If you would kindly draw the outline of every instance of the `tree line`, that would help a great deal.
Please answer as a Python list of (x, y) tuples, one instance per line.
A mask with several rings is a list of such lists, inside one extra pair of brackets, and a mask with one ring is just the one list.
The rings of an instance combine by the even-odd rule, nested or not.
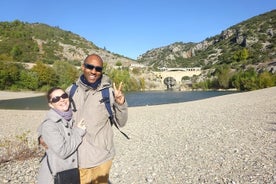
[(219, 67), (218, 67), (213, 71), (215, 72), (210, 73), (208, 79), (205, 80), (200, 82), (196, 83), (193, 84), (193, 88), (210, 89), (225, 89), (234, 88), (240, 91), (248, 91), (260, 89), (269, 87), (276, 86), (276, 73), (271, 72), (266, 70), (260, 71), (256, 71), (254, 67), (250, 67), (245, 70), (240, 70), (236, 71), (230, 68), (229, 65), (224, 65)]
[[(40, 61), (36, 62), (33, 67), (29, 67), (24, 63), (0, 61), (0, 90), (9, 90), (16, 91), (23, 90), (42, 91), (46, 91), (53, 86), (59, 86), (65, 89), (66, 88), (77, 80), (77, 79), (82, 73), (80, 69), (67, 62), (63, 61), (56, 61), (51, 65), (47, 65)], [(113, 82), (118, 83), (122, 81), (124, 84), (124, 91), (135, 91), (140, 90), (145, 88), (145, 83), (143, 79), (136, 79), (131, 76), (130, 72), (127, 68), (115, 69), (104, 64), (104, 73), (110, 77)]]
[[(0, 90), (7, 90), (18, 91), (23, 90), (42, 91), (46, 91), (53, 86), (59, 86), (65, 89), (70, 85), (75, 82), (82, 72), (81, 72), (80, 68), (64, 61), (55, 61), (51, 66), (40, 61), (36, 62), (33, 67), (28, 67), (26, 63), (0, 61)], [(214, 89), (225, 89), (234, 88), (240, 91), (247, 91), (260, 89), (269, 87), (276, 86), (276, 73), (264, 70), (262, 71), (257, 71), (253, 68), (249, 68), (245, 70), (234, 70), (228, 65), (219, 65), (214, 71), (209, 73), (207, 78), (203, 81), (197, 82), (199, 76), (195, 76), (191, 78), (192, 82), (192, 89), (199, 89), (207, 90)], [(116, 69), (104, 63), (104, 73), (109, 76), (112, 81), (118, 84), (122, 81), (124, 84), (124, 91), (138, 91), (145, 90), (146, 86), (146, 82), (144, 78), (134, 77), (135, 75), (138, 76), (142, 72), (137, 69), (131, 71), (127, 68), (119, 67)]]

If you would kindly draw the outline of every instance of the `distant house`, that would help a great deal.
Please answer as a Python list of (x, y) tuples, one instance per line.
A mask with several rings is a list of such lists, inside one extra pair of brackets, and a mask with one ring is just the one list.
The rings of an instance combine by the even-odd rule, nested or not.
[(135, 68), (145, 68), (146, 66), (142, 64), (131, 64), (129, 68), (131, 70)]

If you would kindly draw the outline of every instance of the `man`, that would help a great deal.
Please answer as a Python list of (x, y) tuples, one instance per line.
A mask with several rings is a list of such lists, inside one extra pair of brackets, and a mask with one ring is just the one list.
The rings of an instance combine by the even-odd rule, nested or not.
[[(79, 163), (80, 174), (81, 180), (81, 184), (94, 183), (108, 183), (109, 173), (115, 153), (115, 150), (113, 140), (113, 131), (108, 112), (105, 106), (101, 91), (105, 88), (109, 88), (110, 103), (112, 108), (114, 118), (118, 126), (121, 127), (125, 125), (127, 120), (128, 114), (127, 103), (122, 92), (122, 82), (117, 89), (115, 83), (111, 88), (110, 79), (102, 73), (103, 67), (103, 61), (101, 57), (95, 54), (93, 54), (86, 57), (81, 67), (83, 73), (76, 82), (77, 88), (72, 98), (76, 111), (74, 113), (75, 122), (80, 122), (83, 118), (87, 128), (87, 132), (83, 139), (82, 143), (78, 149)], [(68, 95), (72, 86), (67, 89)]]

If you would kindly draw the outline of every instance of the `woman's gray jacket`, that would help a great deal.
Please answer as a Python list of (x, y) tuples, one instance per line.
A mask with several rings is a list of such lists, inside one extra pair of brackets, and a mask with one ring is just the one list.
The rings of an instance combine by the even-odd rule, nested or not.
[[(47, 155), (43, 158), (39, 172), (38, 177), (38, 184), (49, 184), (54, 183), (53, 179), (53, 175), (58, 172), (78, 167), (77, 153), (77, 149), (82, 141), (82, 137), (85, 133), (85, 130), (73, 126), (73, 120), (68, 122), (52, 109), (50, 109), (46, 115), (45, 119), (39, 127), (38, 130), (38, 136), (42, 136), (43, 140), (47, 144), (48, 148), (46, 151)], [(47, 157), (52, 171), (51, 175), (47, 162)]]
[[(87, 132), (84, 137), (83, 141), (78, 150), (79, 162), (79, 168), (89, 168), (100, 165), (105, 162), (114, 158), (115, 154), (115, 149), (113, 141), (113, 128), (110, 122), (109, 115), (107, 110), (103, 101), (103, 97), (101, 91), (105, 88), (109, 88), (110, 98), (110, 102), (114, 119), (119, 127), (125, 126), (128, 116), (127, 102), (121, 105), (117, 104), (114, 99), (113, 90), (110, 79), (107, 76), (103, 75), (100, 83), (97, 89), (94, 89), (89, 86), (85, 85), (80, 79), (76, 82), (77, 88), (72, 98), (76, 108), (76, 111), (73, 116), (78, 123), (82, 118), (87, 126)], [(70, 86), (66, 91), (69, 93), (72, 86)]]

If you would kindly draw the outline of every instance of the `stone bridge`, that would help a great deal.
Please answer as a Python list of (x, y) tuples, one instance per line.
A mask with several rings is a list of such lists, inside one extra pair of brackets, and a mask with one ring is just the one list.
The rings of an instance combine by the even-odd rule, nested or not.
[[(196, 67), (192, 68), (167, 68), (163, 69), (163, 71), (158, 72), (154, 72), (154, 73), (156, 76), (164, 81), (167, 78), (171, 78), (175, 79), (178, 84), (180, 84), (182, 80), (182, 78), (186, 76), (188, 77), (192, 77), (194, 75), (200, 75), (201, 73), (201, 68), (199, 67)], [(161, 69), (162, 71), (162, 68)]]

